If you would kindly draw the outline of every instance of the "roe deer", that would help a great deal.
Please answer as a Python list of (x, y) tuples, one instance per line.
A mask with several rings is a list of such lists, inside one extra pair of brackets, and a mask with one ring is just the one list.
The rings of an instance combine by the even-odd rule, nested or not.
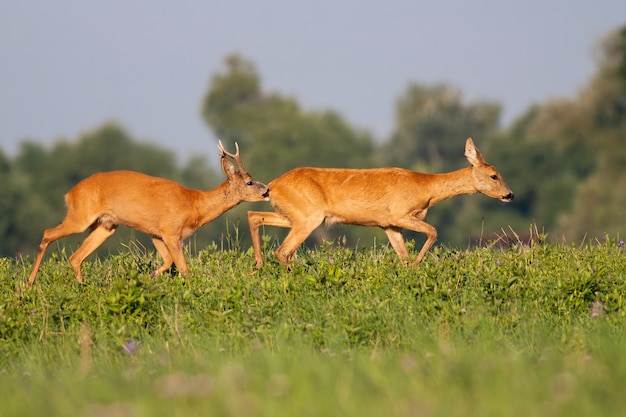
[[(173, 181), (130, 171), (117, 171), (95, 174), (81, 181), (65, 195), (67, 215), (60, 225), (44, 231), (32, 271), (27, 282), (29, 286), (34, 282), (45, 251), (50, 243), (62, 237), (90, 230), (82, 245), (70, 256), (69, 260), (79, 282), (83, 281), (81, 265), (85, 258), (114, 233), (118, 225), (124, 225), (149, 234), (157, 251), (163, 259), (163, 265), (150, 275), (155, 276), (169, 269), (173, 262), (183, 276), (189, 272), (182, 248), (182, 241), (202, 226), (243, 201), (254, 202), (268, 199), (268, 187), (252, 178), (245, 169), (239, 157), (239, 148), (236, 143), (236, 153), (232, 154), (226, 151), (220, 141), (218, 147), (221, 152), (221, 165), (227, 180), (213, 190), (206, 191), (189, 189)], [(233, 162), (226, 158), (231, 157), (237, 165), (237, 170)]]
[(275, 253), (281, 262), (287, 264), (296, 250), (313, 231), (324, 222), (328, 224), (338, 223), (382, 227), (398, 257), (405, 258), (409, 256), (402, 234), (402, 228), (427, 234), (427, 239), (412, 265), (419, 264), (438, 237), (436, 229), (424, 221), (428, 209), (438, 202), (457, 195), (479, 193), (506, 202), (513, 200), (513, 194), (496, 169), (487, 162), (469, 137), (465, 146), (465, 155), (472, 166), (448, 173), (426, 174), (398, 168), (359, 169), (295, 168), (269, 183), (269, 199), (276, 212), (264, 212), (248, 211), (248, 218), (257, 270), (263, 266), (259, 229), (263, 225), (291, 228), (284, 241)]

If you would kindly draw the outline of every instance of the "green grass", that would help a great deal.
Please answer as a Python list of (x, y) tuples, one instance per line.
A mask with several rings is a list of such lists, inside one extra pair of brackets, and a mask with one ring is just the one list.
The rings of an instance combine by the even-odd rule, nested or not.
[(132, 245), (118, 255), (84, 263), (85, 285), (77, 284), (63, 250), (46, 260), (33, 287), (23, 286), (31, 266), (29, 261), (0, 258), (0, 407), (3, 416), (169, 416), (173, 415), (242, 416), (547, 416), (622, 415), (626, 407), (626, 342), (624, 322), (626, 314), (626, 249), (616, 238), (582, 246), (533, 243), (530, 247), (517, 244), (505, 249), (491, 247), (460, 251), (436, 247), (418, 267), (406, 267), (387, 246), (360, 250), (329, 244), (314, 251), (300, 250), (290, 272), (274, 260), (271, 242), (265, 241), (266, 266), (254, 275), (252, 254), (213, 246), (188, 257), (192, 274), (186, 280), (172, 273), (150, 279), (157, 255)]

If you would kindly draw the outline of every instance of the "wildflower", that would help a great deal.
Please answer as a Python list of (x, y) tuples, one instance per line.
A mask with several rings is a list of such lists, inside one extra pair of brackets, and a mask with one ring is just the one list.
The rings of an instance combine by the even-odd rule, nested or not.
[(605, 308), (604, 304), (600, 301), (594, 301), (591, 305), (590, 307), (591, 311), (591, 317), (599, 317), (605, 314)]
[(625, 245), (624, 241), (623, 239), (619, 241), (618, 246), (619, 247), (624, 247)]
[(500, 260), (496, 260), (496, 265), (498, 266), (502, 265), (501, 264)]
[(123, 350), (126, 354), (131, 355), (135, 354), (138, 350), (139, 346), (137, 341), (132, 339), (130, 339), (122, 346)]

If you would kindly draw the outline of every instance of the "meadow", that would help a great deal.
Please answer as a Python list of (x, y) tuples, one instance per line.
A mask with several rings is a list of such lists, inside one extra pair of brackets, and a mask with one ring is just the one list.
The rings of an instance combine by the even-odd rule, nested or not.
[(173, 272), (152, 279), (148, 276), (158, 262), (155, 251), (130, 244), (112, 256), (88, 259), (83, 266), (85, 284), (75, 281), (62, 242), (52, 246), (33, 287), (24, 286), (33, 259), (0, 258), (0, 408), (2, 416), (319, 416), (617, 416), (626, 413), (626, 333), (626, 251), (623, 240), (613, 237), (575, 244), (553, 244), (538, 235), (527, 245), (510, 236), (506, 245), (488, 243), (463, 250), (436, 246), (418, 267), (406, 266), (386, 243), (360, 249), (329, 242), (316, 249), (300, 248), (289, 271), (274, 259), (275, 239), (264, 238), (265, 267), (254, 274), (252, 252), (232, 238), (187, 254), (191, 275), (185, 279)]

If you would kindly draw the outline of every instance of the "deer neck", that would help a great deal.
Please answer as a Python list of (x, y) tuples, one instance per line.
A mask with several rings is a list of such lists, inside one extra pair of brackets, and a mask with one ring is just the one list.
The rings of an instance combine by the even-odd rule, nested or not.
[(430, 201), (431, 206), (441, 201), (458, 195), (473, 194), (477, 192), (473, 179), (472, 174), (473, 167), (469, 166), (452, 172), (437, 174), (432, 174), (432, 180), (430, 184), (430, 190), (432, 197)]
[(231, 192), (229, 181), (225, 181), (217, 187), (211, 190), (203, 191), (199, 191), (199, 197), (197, 201), (197, 205), (198, 209), (201, 213), (201, 223), (204, 224), (214, 219), (239, 204), (240, 200), (238, 196)]

